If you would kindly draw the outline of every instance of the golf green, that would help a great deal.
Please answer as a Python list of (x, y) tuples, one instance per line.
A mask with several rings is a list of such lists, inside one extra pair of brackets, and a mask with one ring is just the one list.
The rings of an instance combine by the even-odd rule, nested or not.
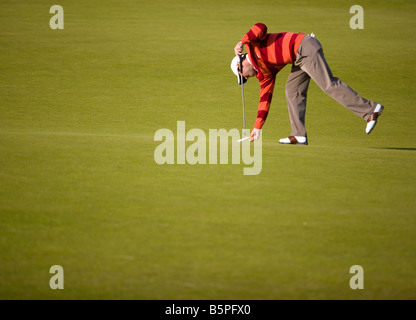
[[(286, 1), (97, 0), (56, 2), (63, 8), (64, 29), (51, 29), (51, 1), (1, 1), (0, 7), (0, 299), (265, 299), (416, 299), (416, 142), (415, 91), (416, 59), (414, 38), (416, 1), (359, 1), (364, 11), (364, 29), (350, 28), (352, 1), (304, 0)], [(365, 97), (386, 106), (373, 133), (365, 134), (365, 122), (324, 94), (312, 81), (310, 86), (306, 119), (309, 146), (283, 146), (277, 141), (291, 133), (284, 90), (290, 66), (279, 72), (270, 112), (262, 133), (262, 167), (259, 175), (243, 175), (245, 164), (156, 164), (154, 153), (160, 142), (153, 140), (158, 129), (167, 129), (176, 134), (177, 121), (185, 121), (187, 132), (195, 127), (208, 135), (209, 129), (242, 129), (241, 89), (229, 67), (236, 42), (257, 22), (265, 22), (270, 32), (313, 32), (322, 44), (332, 73)], [(254, 77), (244, 85), (246, 124), (251, 129), (256, 117), (259, 98), (259, 83)], [(62, 265), (64, 289), (51, 289), (51, 266)], [(364, 289), (351, 289), (351, 266), (362, 266)]]

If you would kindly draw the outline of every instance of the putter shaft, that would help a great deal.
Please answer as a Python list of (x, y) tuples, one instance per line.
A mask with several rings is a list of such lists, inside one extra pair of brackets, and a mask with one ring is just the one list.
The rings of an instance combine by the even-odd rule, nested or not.
[(245, 113), (244, 88), (244, 82), (243, 71), (242, 60), (242, 56), (240, 56), (240, 69), (241, 75), (240, 73), (241, 80), (242, 96), (243, 115), (243, 132), (244, 136), (246, 136), (245, 127), (246, 129)]

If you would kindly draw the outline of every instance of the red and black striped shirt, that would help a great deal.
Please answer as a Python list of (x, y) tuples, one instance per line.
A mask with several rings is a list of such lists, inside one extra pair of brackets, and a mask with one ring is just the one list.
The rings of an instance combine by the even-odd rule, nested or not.
[(301, 33), (292, 33), (288, 32), (278, 33), (267, 33), (267, 26), (262, 23), (257, 23), (251, 27), (249, 31), (245, 34), (241, 40), (245, 45), (250, 60), (257, 72), (257, 77), (260, 83), (260, 100), (256, 122), (254, 126), (256, 128), (261, 129), (267, 117), (272, 99), (276, 75), (285, 65), (293, 63), (296, 59), (296, 53), (305, 34)]

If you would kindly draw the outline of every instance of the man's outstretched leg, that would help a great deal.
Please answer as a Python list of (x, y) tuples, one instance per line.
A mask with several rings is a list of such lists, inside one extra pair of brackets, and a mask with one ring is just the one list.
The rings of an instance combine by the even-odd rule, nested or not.
[(324, 92), (345, 107), (365, 120), (367, 120), (366, 132), (370, 133), (377, 121), (378, 116), (380, 115), (384, 108), (383, 106), (372, 101), (363, 98), (356, 92), (338, 78), (334, 77), (325, 59), (322, 47), (317, 39), (310, 37), (305, 37), (299, 48), (297, 58), (294, 64), (298, 66), (310, 76)]

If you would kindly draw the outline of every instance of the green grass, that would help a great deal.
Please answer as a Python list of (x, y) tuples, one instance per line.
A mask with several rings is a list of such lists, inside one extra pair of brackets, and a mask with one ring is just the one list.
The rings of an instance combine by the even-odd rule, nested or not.
[[(416, 98), (414, 89), (416, 57), (413, 35), (416, 26), (414, 1), (361, 1), (365, 14), (365, 30), (350, 30), (349, 25), (351, 1), (192, 1), (188, 0), (116, 1), (59, 1), (65, 12), (65, 30), (50, 30), (50, 1), (18, 1), (0, 2), (0, 299), (416, 299), (416, 212), (415, 207), (416, 155), (414, 102)], [(283, 87), (290, 70), (287, 66), (279, 75), (269, 117), (263, 131), (263, 168), (259, 176), (243, 176), (244, 165), (156, 165), (154, 133), (164, 127), (176, 132), (176, 121), (186, 121), (186, 129), (235, 128), (241, 126), (241, 92), (229, 67), (235, 43), (256, 22), (265, 22), (271, 31), (314, 32), (322, 44), (333, 73), (367, 98), (383, 103), (387, 107), (372, 135), (364, 134), (365, 123), (321, 92), (313, 82), (310, 86), (307, 117), (309, 147), (278, 145), (277, 139), (289, 135), (290, 129)], [(259, 87), (255, 78), (245, 86), (247, 124), (252, 127), (257, 109)], [(65, 290), (49, 289), (49, 268), (58, 263), (65, 270)], [(365, 290), (350, 290), (350, 267), (357, 264), (364, 267)]]

